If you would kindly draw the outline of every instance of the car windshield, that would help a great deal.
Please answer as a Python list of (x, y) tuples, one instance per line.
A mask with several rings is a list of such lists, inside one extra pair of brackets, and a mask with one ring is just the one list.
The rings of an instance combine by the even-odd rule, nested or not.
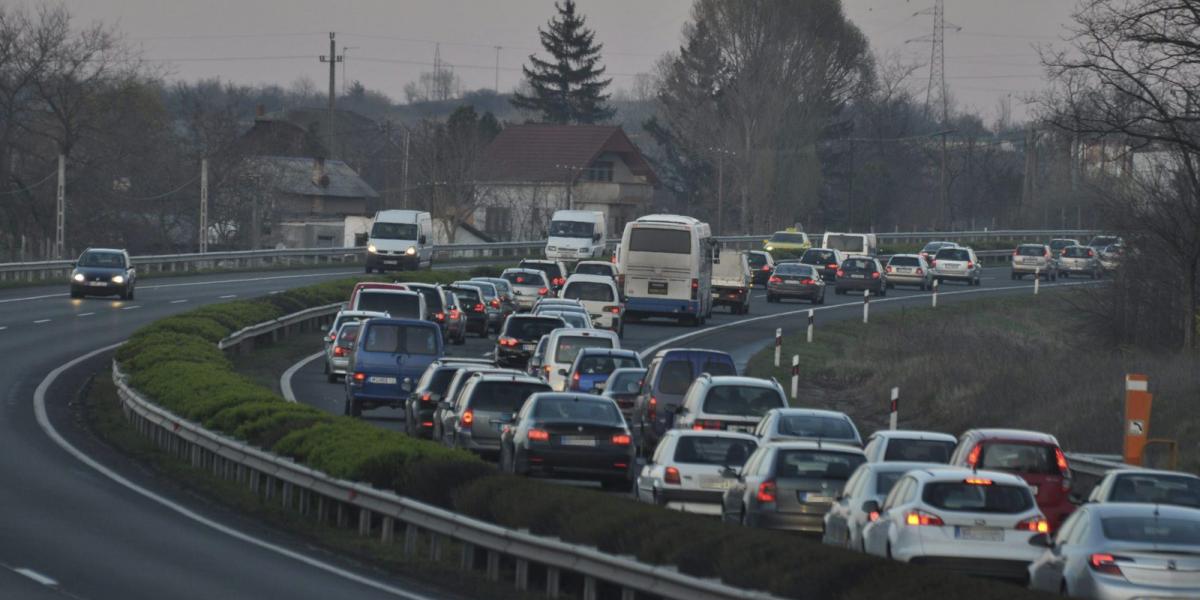
[(907, 256), (898, 256), (891, 258), (888, 264), (891, 266), (916, 267), (920, 266), (920, 262), (917, 257)]
[(1039, 257), (1045, 255), (1045, 249), (1041, 246), (1036, 246), (1024, 245), (1017, 248), (1018, 255), (1024, 256)]
[(741, 467), (757, 447), (754, 441), (745, 439), (713, 436), (683, 435), (677, 440), (673, 457), (674, 463), (691, 464), (718, 465), (724, 466)]
[(868, 272), (875, 272), (875, 266), (874, 261), (870, 259), (861, 258), (859, 259), (848, 259), (843, 263), (841, 267), (843, 271)]
[(1091, 248), (1075, 247), (1067, 247), (1064, 252), (1064, 256), (1074, 258), (1085, 258), (1093, 256), (1095, 251)]
[(1101, 526), (1104, 534), (1109, 540), (1150, 544), (1200, 546), (1200, 520), (1192, 519), (1172, 518), (1150, 515), (1144, 516), (1116, 517), (1101, 518)]
[(613, 401), (608, 399), (594, 400), (577, 397), (543, 397), (538, 400), (533, 412), (533, 417), (538, 420), (545, 421), (559, 421), (586, 422), (613, 425), (622, 424), (622, 418)]
[(520, 268), (541, 271), (551, 278), (557, 278), (562, 277), (563, 273), (556, 262), (523, 261), (520, 265)]
[(368, 327), (363, 347), (365, 351), (404, 354), (435, 355), (438, 351), (437, 340), (441, 332), (435, 327), (421, 327), (382, 323)]
[(485, 381), (477, 384), (474, 389), (469, 400), (469, 407), (474, 410), (488, 412), (516, 413), (520, 411), (525, 402), (532, 394), (551, 391), (548, 385), (538, 382), (514, 381)]
[(670, 229), (643, 227), (635, 227), (630, 231), (629, 252), (650, 252), (680, 254), (690, 254), (692, 250), (692, 240), (690, 231), (681, 229)]
[(785, 407), (784, 399), (776, 389), (757, 386), (725, 385), (718, 385), (710, 389), (704, 400), (702, 412), (715, 415), (748, 416), (761, 417), (770, 409)]
[(765, 255), (758, 253), (752, 252), (747, 254), (748, 265), (755, 269), (761, 269), (761, 267), (767, 264), (767, 258)]
[(596, 356), (584, 356), (579, 359), (575, 372), (584, 375), (608, 375), (618, 368), (635, 368), (640, 366), (638, 359), (632, 356), (611, 356), (600, 355)]
[(540, 287), (546, 287), (545, 279), (541, 273), (507, 272), (501, 276), (506, 280), (516, 285)]
[(914, 439), (892, 439), (888, 441), (884, 461), (904, 461), (917, 462), (948, 463), (956, 445), (955, 441), (926, 440)]
[(509, 319), (502, 335), (525, 340), (536, 340), (556, 329), (563, 326), (562, 320), (556, 317), (540, 317), (514, 317)]
[(613, 348), (613, 342), (610, 338), (597, 336), (562, 336), (558, 340), (554, 355), (555, 361), (561, 364), (572, 364), (581, 350), (585, 348)]
[(1200, 507), (1200, 478), (1159, 474), (1129, 474), (1117, 476), (1108, 501), (1121, 502), (1167, 504), (1196, 507)]
[(991, 469), (1024, 474), (1048, 474), (1057, 475), (1061, 473), (1057, 463), (1056, 450), (1053, 446), (1037, 444), (993, 442), (984, 444), (978, 467), (984, 469)]
[(860, 454), (825, 450), (804, 450), (780, 449), (776, 464), (776, 478), (815, 478), (846, 481), (858, 466), (865, 462), (865, 457)]
[(557, 310), (547, 310), (537, 313), (541, 316), (555, 317), (564, 321), (568, 327), (577, 329), (581, 328), (586, 329), (590, 327), (590, 318), (582, 312)]
[(594, 229), (594, 223), (590, 222), (570, 221), (552, 221), (549, 230), (549, 236), (554, 237), (583, 238), (592, 238)]
[(940, 250), (939, 250), (935, 256), (936, 260), (969, 261), (970, 259), (970, 254), (967, 249), (955, 248), (945, 248)]
[(801, 257), (800, 262), (811, 265), (819, 265), (834, 264), (836, 257), (834, 252), (830, 250), (818, 249), (810, 249)]
[(922, 500), (933, 507), (947, 511), (1011, 514), (1025, 512), (1034, 507), (1032, 495), (1028, 486), (1022, 486), (995, 484), (984, 478), (985, 483), (969, 483), (965, 481), (945, 481), (931, 482), (925, 485), (922, 495)]
[(584, 301), (611, 302), (615, 299), (614, 288), (611, 284), (607, 283), (577, 281), (568, 283), (562, 292), (562, 298), (567, 299), (574, 299)]
[(598, 263), (584, 264), (580, 263), (575, 270), (575, 274), (580, 274), (606, 276), (611, 276), (613, 272), (613, 267), (604, 263)]
[(377, 222), (372, 227), (370, 237), (374, 239), (409, 240), (415, 241), (418, 236), (418, 225), (409, 223), (399, 223)]
[(394, 292), (365, 290), (359, 294), (357, 310), (383, 312), (394, 318), (421, 318), (420, 309), (420, 295), (410, 292)]
[(781, 435), (808, 438), (817, 438), (841, 440), (856, 440), (857, 436), (854, 429), (846, 419), (840, 417), (821, 415), (802, 415), (783, 415), (779, 417), (778, 431)]
[(634, 394), (640, 392), (641, 383), (645, 373), (644, 369), (619, 374), (612, 378), (606, 390), (611, 393)]
[(770, 242), (797, 244), (802, 244), (806, 242), (805, 235), (801, 233), (783, 232), (775, 232), (769, 239)]
[(827, 236), (826, 245), (828, 248), (845, 252), (854, 252), (861, 253), (867, 250), (865, 247), (864, 237), (860, 235), (843, 235), (831, 235)]
[(483, 282), (459, 281), (453, 284), (457, 286), (474, 288), (479, 290), (482, 297), (488, 300), (498, 297), (495, 288), (489, 284)]
[(122, 269), (125, 267), (125, 260), (123, 254), (115, 252), (85, 252), (78, 260), (77, 265), (83, 267), (115, 268)]

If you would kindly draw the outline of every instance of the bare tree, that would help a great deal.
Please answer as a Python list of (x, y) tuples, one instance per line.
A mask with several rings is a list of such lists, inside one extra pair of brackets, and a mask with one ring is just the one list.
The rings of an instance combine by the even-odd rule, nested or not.
[(414, 175), (414, 195), (424, 208), (443, 226), (446, 239), (453, 244), (458, 229), (462, 224), (470, 221), (483, 199), (476, 177), (483, 151), (498, 131), (495, 119), (488, 113), (480, 118), (470, 106), (462, 106), (455, 110), (446, 122), (424, 120), (414, 130), (412, 140), (412, 171)]

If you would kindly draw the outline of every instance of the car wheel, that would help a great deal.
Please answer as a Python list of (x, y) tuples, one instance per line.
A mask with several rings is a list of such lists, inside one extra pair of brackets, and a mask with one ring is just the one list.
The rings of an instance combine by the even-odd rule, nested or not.
[(131, 300), (135, 299), (135, 292), (136, 290), (134, 286), (130, 286), (126, 293), (126, 299)]

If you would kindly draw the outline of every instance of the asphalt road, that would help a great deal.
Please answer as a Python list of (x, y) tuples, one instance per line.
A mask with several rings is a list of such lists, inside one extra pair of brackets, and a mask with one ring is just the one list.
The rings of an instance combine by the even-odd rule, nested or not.
[[(149, 489), (178, 506), (174, 509), (114, 481), (65, 451), (38, 425), (32, 401), (35, 389), (48, 373), (82, 354), (122, 341), (140, 326), (198, 305), (266, 294), (361, 272), (343, 267), (312, 270), (214, 275), (162, 280), (139, 285), (136, 300), (69, 299), (63, 285), (0, 291), (0, 353), (7, 363), (0, 373), (4, 402), (0, 410), (0, 525), (0, 598), (136, 599), (395, 598), (407, 589), (410, 598), (447, 597), (416, 584), (370, 570), (314, 549), (239, 514), (209, 505), (115, 456), (78, 426), (68, 405), (91, 374), (106, 369), (111, 353), (103, 353), (66, 371), (46, 391), (46, 411), (49, 421), (68, 443), (137, 486)], [(229, 529), (225, 533), (202, 519)], [(195, 517), (184, 516), (179, 509), (192, 512)]]

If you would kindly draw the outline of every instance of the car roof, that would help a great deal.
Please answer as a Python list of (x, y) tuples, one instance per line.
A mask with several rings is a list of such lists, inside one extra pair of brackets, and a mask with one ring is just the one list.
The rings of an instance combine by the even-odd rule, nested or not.
[(801, 415), (812, 416), (839, 417), (847, 419), (851, 418), (844, 412), (823, 409), (801, 408), (795, 408), (789, 407), (787, 408), (778, 408), (772, 409), (768, 412), (776, 412), (782, 415), (789, 416)]
[(640, 372), (645, 373), (648, 369), (644, 367), (622, 367), (613, 370), (610, 376), (620, 374), (624, 374), (632, 372)]
[(957, 443), (957, 438), (950, 434), (939, 432), (912, 430), (881, 430), (871, 433), (871, 438), (899, 439), (920, 440), (930, 440), (947, 441), (953, 443)]
[(1178, 471), (1154, 469), (1137, 467), (1131, 467), (1129, 468), (1122, 468), (1110, 470), (1104, 475), (1109, 476), (1132, 475), (1155, 475), (1184, 477), (1196, 479), (1200, 479), (1200, 476), (1190, 473)]
[(545, 383), (542, 379), (527, 374), (521, 371), (509, 369), (499, 369), (492, 371), (485, 371), (477, 372), (474, 376), (483, 381), (499, 381), (529, 383)]
[(118, 253), (126, 253), (126, 250), (122, 249), (110, 248), (101, 248), (87, 248), (83, 253), (90, 252), (95, 252)]
[(1173, 518), (1182, 518), (1196, 520), (1200, 520), (1200, 509), (1176, 505), (1143, 503), (1106, 502), (1102, 503), (1090, 503), (1085, 505), (1090, 514), (1096, 517), (1112, 517), (1155, 516)]
[(904, 257), (905, 258), (920, 258), (920, 254), (895, 254), (890, 257), (889, 260), (891, 259)]
[(522, 268), (518, 267), (519, 268), (508, 268), (503, 271), (502, 275), (506, 273), (529, 274), (544, 274), (544, 272), (539, 269)]
[(384, 318), (373, 318), (366, 321), (370, 326), (385, 325), (399, 325), (418, 326), (437, 329), (441, 330), (438, 325), (430, 321), (418, 319), (413, 319), (393, 318), (388, 317)]
[(394, 294), (413, 295), (423, 297), (421, 293), (412, 290), (404, 289), (378, 288), (364, 288), (359, 291), (359, 295), (366, 294), (376, 294), (380, 293), (385, 294)]
[(976, 438), (987, 440), (995, 440), (1038, 443), (1058, 445), (1057, 439), (1052, 434), (1034, 431), (1013, 429), (995, 428), (971, 429), (964, 433), (961, 439)]
[(780, 385), (773, 380), (744, 376), (725, 375), (723, 376), (710, 376), (708, 379), (713, 386), (723, 385), (728, 386), (732, 385), (771, 388), (773, 389)]
[(571, 274), (565, 283), (568, 285), (574, 282), (587, 282), (598, 283), (613, 287), (615, 287), (615, 285), (610, 277), (601, 275), (587, 274)]
[(576, 268), (581, 265), (603, 265), (611, 267), (615, 269), (615, 265), (607, 261), (580, 261), (576, 264)]
[(761, 446), (763, 448), (773, 448), (781, 450), (828, 450), (854, 454), (865, 456), (861, 448), (854, 446), (834, 441), (818, 441), (801, 440), (797, 441), (778, 441), (770, 442)]
[(916, 470), (923, 470), (945, 466), (941, 463), (919, 462), (913, 461), (883, 461), (877, 462), (864, 463), (864, 467), (874, 472), (906, 472)]
[(530, 400), (542, 398), (561, 398), (591, 401), (599, 401), (614, 402), (610, 399), (599, 395), (594, 394), (567, 392), (540, 392), (530, 396)]
[(379, 318), (388, 316), (386, 312), (376, 311), (350, 310), (341, 310), (336, 314), (335, 319), (341, 317), (364, 317)]
[(751, 434), (747, 433), (719, 430), (670, 429), (665, 433), (665, 437), (693, 437), (716, 438), (734, 438), (759, 443), (758, 438)]
[(934, 467), (915, 470), (916, 478), (925, 481), (950, 481), (968, 478), (981, 478), (990, 480), (994, 482), (1024, 487), (1028, 485), (1019, 475), (997, 471), (940, 465)]
[(713, 354), (722, 355), (728, 357), (732, 360), (732, 358), (727, 352), (716, 350), (701, 348), (672, 348), (660, 350), (655, 354), (655, 358), (661, 358), (671, 354), (696, 353)]
[(581, 356), (585, 354), (601, 354), (608, 355), (631, 356), (636, 356), (639, 354), (635, 351), (630, 349), (612, 348), (602, 348), (590, 347), (581, 349), (577, 356)]
[(411, 282), (397, 282), (408, 287), (411, 288), (437, 289), (441, 287), (440, 284), (427, 283)]
[(587, 337), (601, 337), (614, 340), (618, 340), (617, 333), (609, 330), (573, 328), (565, 328), (563, 329), (556, 329), (550, 332), (547, 336), (560, 337), (564, 335)]
[(814, 251), (833, 252), (840, 252), (840, 250), (828, 248), (820, 247), (812, 247), (805, 251), (806, 253)]

